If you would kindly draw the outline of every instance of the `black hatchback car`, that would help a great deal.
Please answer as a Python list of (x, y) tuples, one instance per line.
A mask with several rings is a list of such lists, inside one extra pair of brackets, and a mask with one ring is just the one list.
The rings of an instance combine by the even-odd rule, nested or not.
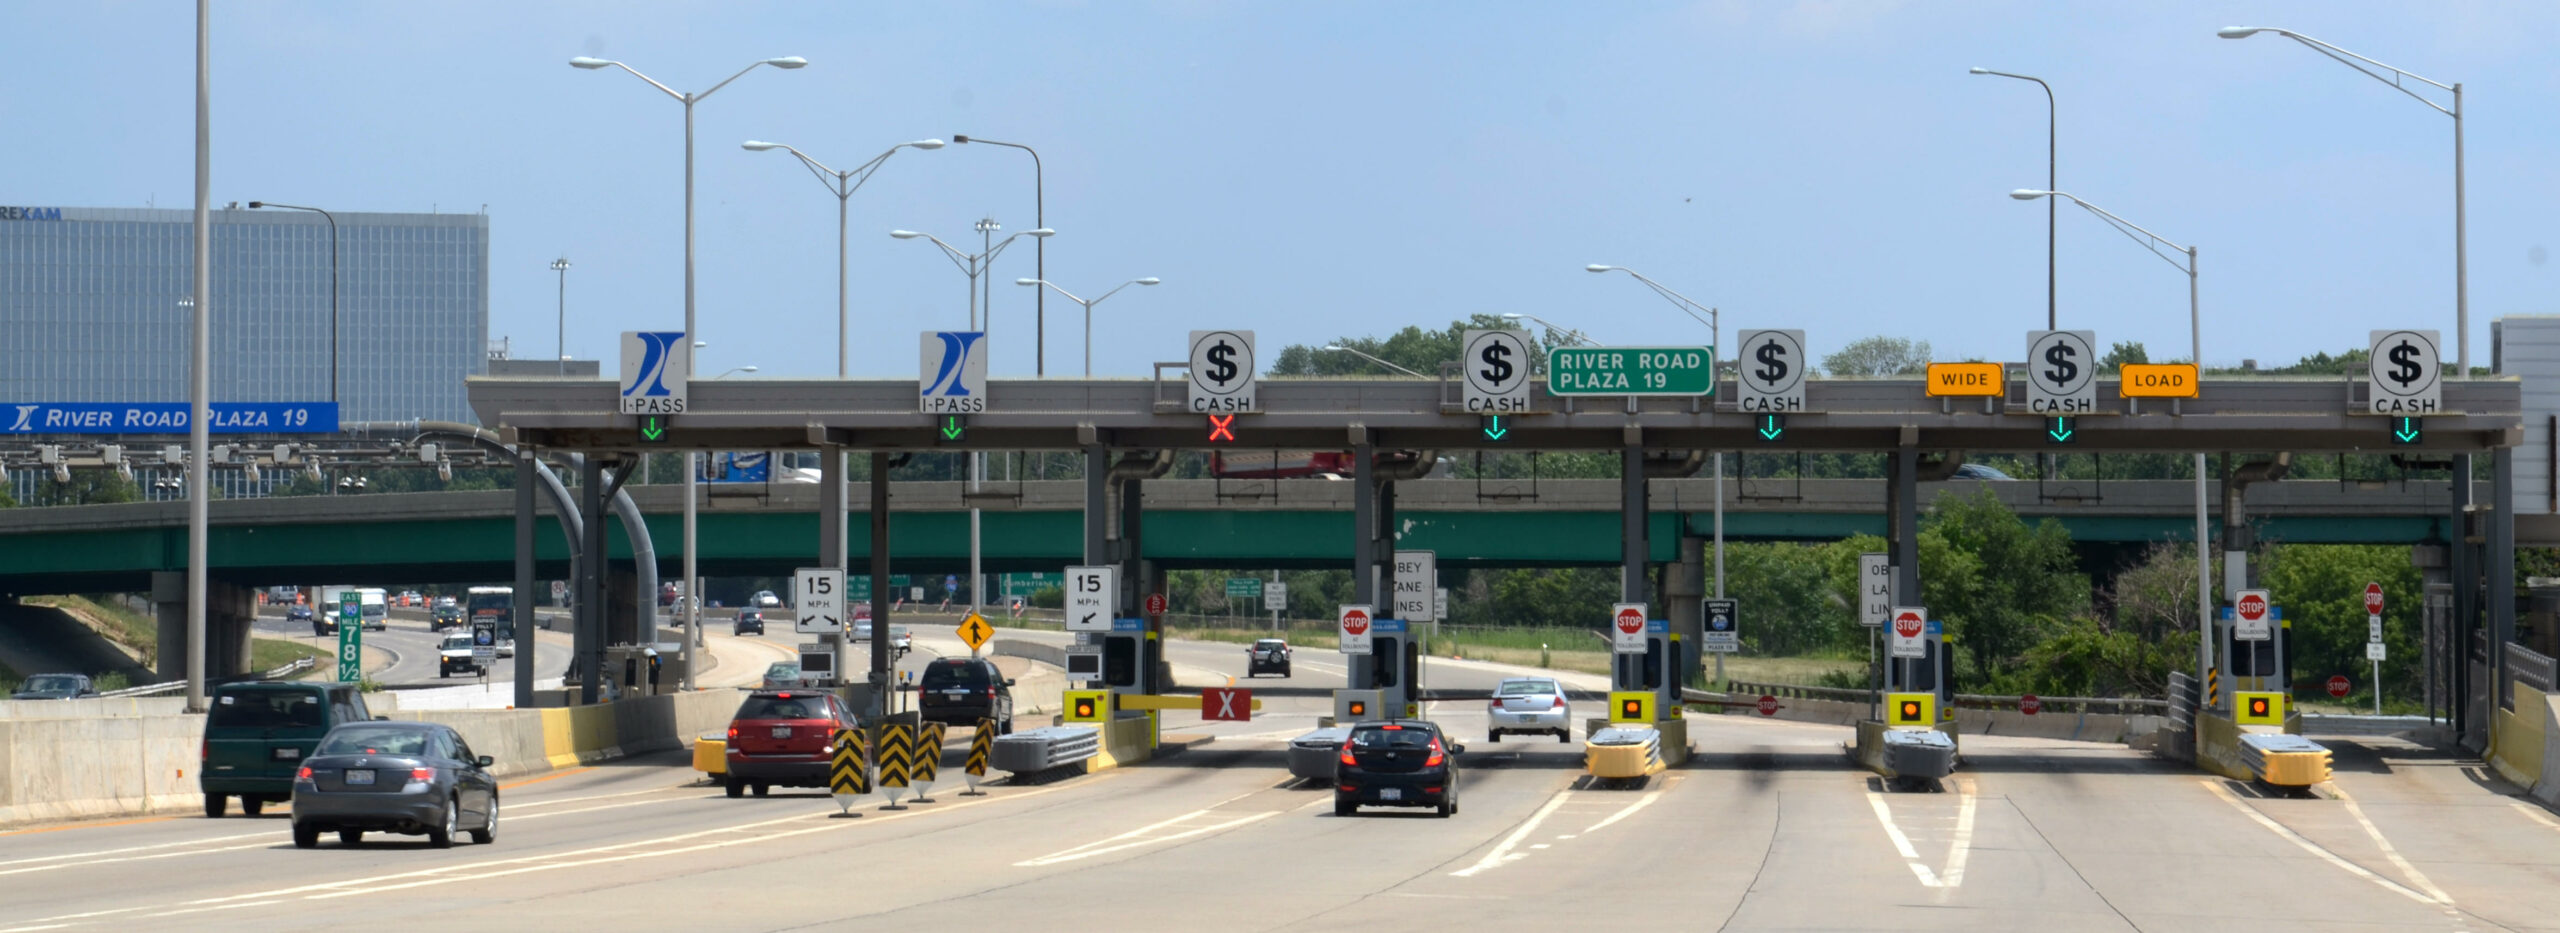
[(743, 636), (751, 633), (760, 636), (765, 635), (765, 618), (760, 610), (749, 608), (741, 608), (733, 623), (733, 636)]
[(1009, 689), (1015, 681), (1005, 679), (992, 661), (982, 658), (944, 658), (931, 661), (924, 670), (917, 686), (918, 707), (922, 720), (953, 725), (975, 726), (982, 719), (994, 720), (998, 735), (1011, 734), (1013, 725), (1013, 701)]
[(1334, 786), (1336, 815), (1351, 815), (1362, 805), (1435, 808), (1442, 818), (1458, 812), (1460, 782), (1455, 757), (1464, 750), (1435, 724), (1415, 719), (1357, 723), (1339, 752)]

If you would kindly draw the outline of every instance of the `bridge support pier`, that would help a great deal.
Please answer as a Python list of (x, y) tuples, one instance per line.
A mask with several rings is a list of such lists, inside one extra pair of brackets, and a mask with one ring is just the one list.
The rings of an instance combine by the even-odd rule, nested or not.
[(1679, 540), (1679, 562), (1663, 568), (1662, 589), (1672, 633), (1680, 639), (1680, 643), (1691, 647), (1680, 654), (1680, 670), (1676, 671), (1682, 684), (1698, 682), (1703, 670), (1703, 600), (1706, 594), (1705, 540), (1697, 537), (1684, 535)]
[[(579, 702), (586, 706), (598, 702), (604, 665), (602, 606), (602, 567), (606, 553), (603, 544), (603, 465), (600, 457), (588, 456), (578, 465), (580, 513), (591, 518), (583, 526), (584, 538), (574, 562), (573, 641), (573, 660), (579, 679)], [(701, 598), (689, 589), (689, 598)]]
[[(207, 582), (205, 625), (205, 677), (209, 680), (251, 673), (250, 633), (255, 609), (254, 591), (216, 580)], [(165, 680), (181, 680), (187, 677), (188, 637), (186, 590), (187, 574), (183, 571), (156, 571), (152, 573), (151, 597), (159, 644), (157, 674)]]
[[(1372, 607), (1373, 618), (1390, 614), (1390, 607), (1379, 605), (1377, 579), (1378, 556), (1375, 538), (1378, 508), (1375, 449), (1364, 426), (1352, 427), (1354, 470), (1353, 508), (1354, 540), (1352, 578), (1352, 603)], [(1368, 690), (1377, 688), (1371, 665), (1354, 656), (1348, 664), (1347, 687), (1352, 690)]]
[(527, 452), (518, 454), (515, 461), (514, 507), (513, 612), (512, 626), (519, 645), (514, 660), (513, 698), (515, 708), (535, 709), (534, 685), (539, 626), (535, 610), (535, 540), (536, 516), (535, 489), (537, 471), (536, 458)]

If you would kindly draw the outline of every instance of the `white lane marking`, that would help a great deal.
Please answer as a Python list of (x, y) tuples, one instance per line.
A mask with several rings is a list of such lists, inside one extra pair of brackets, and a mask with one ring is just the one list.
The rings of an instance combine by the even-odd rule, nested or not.
[(551, 798), (521, 802), (510, 799), (506, 802), (505, 806), (514, 810), (531, 807), (549, 806), (577, 802), (675, 792), (698, 788), (679, 787), (674, 787), (606, 794), (601, 794), (561, 798)]
[(2399, 853), (2396, 848), (2366, 815), (2355, 801), (2344, 789), (2332, 784), (2332, 791), (2389, 861), (2420, 889), (2434, 898), (2437, 903), (2449, 907), (2453, 906), (2453, 899)]
[(1133, 837), (1184, 822), (1211, 813), (1204, 809), (1122, 834), (1102, 841), (1015, 863), (1013, 867), (1044, 867), (1149, 845), (1160, 844), (1227, 830), (1278, 815), (1276, 811), (1250, 814), (1240, 818), (1210, 825), (1195, 827), (1179, 832), (1145, 838)]
[(512, 812), (515, 805), (509, 805), (509, 818), (518, 821), (533, 820), (554, 817), (659, 804), (693, 801), (703, 799), (695, 796), (683, 796), (600, 805), (575, 809), (546, 811), (530, 814), (519, 814)]
[(2219, 779), (2200, 780), (2207, 789), (2256, 823), (2307, 852), (2339, 868), (2416, 902), (2430, 906), (2439, 906), (2429, 896), (2346, 860), (2312, 842), (2293, 830), (2280, 824), (2249, 806), (2227, 790)]
[(95, 858), (84, 861), (72, 861), (30, 866), (0, 871), (0, 876), (16, 875), (69, 868), (78, 868), (98, 865), (161, 859), (242, 850), (274, 847), (279, 838), (270, 834), (262, 834), (263, 841), (241, 845), (193, 849), (116, 857)]
[[(1657, 790), (1649, 793), (1640, 799), (1601, 821), (1583, 830), (1584, 834), (1592, 833), (1616, 823), (1649, 806), (1662, 796), (1662, 792)], [(1572, 835), (1562, 835), (1558, 839), (1571, 839)]]
[(1524, 823), (1472, 866), (1450, 873), (1457, 877), (1469, 877), (1519, 858), (1524, 858), (1526, 854), (1514, 854), (1513, 850), (1547, 818), (1559, 809), (1572, 795), (1570, 791), (1559, 791)]
[(220, 910), (229, 910), (275, 904), (281, 901), (267, 900), (215, 906), (177, 909), (140, 915), (139, 919), (166, 917)]
[(0, 861), (0, 869), (8, 866), (106, 856), (240, 840), (254, 838), (271, 838), (273, 833), (252, 833), (137, 846)]
[(1872, 807), (1894, 847), (1925, 887), (1946, 889), (1960, 887), (1971, 847), (1976, 807), (1975, 787), (1971, 779), (1958, 779), (1957, 784), (1960, 799), (1955, 826), (1942, 872), (1933, 872), (1921, 859), (1909, 837), (1895, 823), (1883, 793), (1871, 793), (1869, 799)]
[(2528, 805), (2520, 801), (2510, 800), (2509, 805), (2515, 808), (2537, 822), (2545, 826), (2560, 831), (2560, 820), (2556, 820), (2540, 808)]
[(12, 927), (0, 929), (0, 933), (32, 933), (39, 931), (67, 928), (70, 924), (65, 923)]

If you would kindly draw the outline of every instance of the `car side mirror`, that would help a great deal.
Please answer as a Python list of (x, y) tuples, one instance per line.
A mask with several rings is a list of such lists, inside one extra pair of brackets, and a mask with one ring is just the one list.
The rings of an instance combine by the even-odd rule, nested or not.
[(1002, 681), (1004, 686), (1009, 687), (1016, 685), (1016, 679), (1006, 679)]
[(493, 756), (482, 755), (477, 757), (475, 762), (478, 767), (485, 768), (493, 766), (494, 760)]
[(1447, 751), (1452, 754), (1459, 754), (1465, 752), (1465, 747), (1461, 744), (1452, 742), (1448, 744)]

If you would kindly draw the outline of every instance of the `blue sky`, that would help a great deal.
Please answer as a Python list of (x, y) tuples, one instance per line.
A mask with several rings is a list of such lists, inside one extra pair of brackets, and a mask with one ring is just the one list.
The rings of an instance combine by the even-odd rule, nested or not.
[[(551, 352), (556, 256), (568, 256), (568, 352), (611, 356), (617, 331), (682, 323), (682, 106), (626, 74), (567, 67), (577, 54), (620, 59), (678, 89), (699, 89), (762, 57), (805, 55), (807, 69), (750, 73), (698, 106), (699, 299), (704, 372), (754, 363), (761, 377), (833, 375), (836, 201), (786, 154), (742, 152), (746, 138), (788, 142), (833, 163), (859, 163), (900, 141), (964, 133), (1036, 145), (1047, 166), (1048, 277), (1087, 296), (1139, 275), (1164, 279), (1098, 307), (1095, 370), (1124, 377), (1179, 357), (1192, 327), (1253, 328), (1265, 350), (1492, 312), (1532, 312), (1616, 343), (1703, 342), (1703, 330), (1630, 279), (1582, 272), (1591, 261), (1630, 266), (1723, 310), (1725, 327), (1802, 327), (1817, 355), (1874, 333), (1929, 340), (1940, 358), (2016, 359), (2045, 314), (2046, 211), (2004, 193), (2045, 184), (2045, 98), (2031, 83), (1966, 74), (1972, 65), (2045, 77), (2059, 96), (2060, 187), (2201, 251), (2205, 359), (2217, 365), (2359, 346), (2373, 327), (2453, 328), (2452, 121), (2285, 38), (2216, 39), (2225, 24), (2287, 27), (2466, 89), (2473, 363), (2488, 363), (2490, 319), (2560, 310), (2550, 256), (2560, 191), (2560, 5), (2516, 3), (2212, 3), (1880, 2), (1498, 3), (935, 2), (927, 3), (215, 2), (213, 201), (268, 199), (354, 210), (489, 211), (492, 227), (491, 330), (534, 358)], [(57, 206), (188, 206), (192, 196), (192, 3), (16, 3), (0, 113), (17, 137), (3, 202)], [(858, 377), (912, 374), (917, 331), (966, 323), (965, 280), (932, 246), (885, 236), (894, 227), (960, 238), (984, 215), (1015, 231), (1033, 227), (1032, 165), (1019, 150), (956, 146), (897, 155), (851, 202), (852, 370)], [(2186, 276), (2067, 203), (2059, 217), (2059, 320), (2176, 357), (2187, 347)], [(995, 375), (1032, 373), (1033, 255), (1028, 239), (998, 261), (991, 338)], [(1049, 372), (1078, 371), (1079, 308), (1049, 300)]]

